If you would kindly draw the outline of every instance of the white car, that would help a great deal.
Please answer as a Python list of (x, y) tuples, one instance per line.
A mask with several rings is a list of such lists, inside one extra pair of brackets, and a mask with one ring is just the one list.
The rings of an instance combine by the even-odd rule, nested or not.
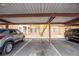
[(25, 37), (25, 35), (23, 33), (16, 29), (0, 29), (0, 52), (3, 54), (7, 54), (11, 52), (15, 43), (19, 41), (23, 41)]

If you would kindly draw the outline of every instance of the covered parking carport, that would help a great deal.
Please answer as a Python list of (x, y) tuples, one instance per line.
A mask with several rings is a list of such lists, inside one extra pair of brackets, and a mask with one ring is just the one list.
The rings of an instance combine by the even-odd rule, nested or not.
[[(23, 24), (48, 24), (49, 31), (47, 32), (50, 34), (47, 34), (49, 37), (48, 36), (50, 44), (52, 45), (52, 44), (56, 46), (56, 49), (53, 45), (52, 47), (55, 51), (54, 50), (52, 53), (52, 51), (53, 50), (49, 49), (51, 53), (48, 53), (48, 55), (61, 55), (61, 54), (64, 55), (70, 55), (68, 54), (73, 55), (79, 55), (78, 52), (78, 50), (76, 49), (79, 49), (79, 48), (75, 49), (76, 48), (74, 48), (69, 45), (73, 43), (66, 44), (65, 43), (63, 47), (60, 47), (64, 44), (55, 45), (60, 41), (58, 39), (56, 43), (53, 43), (56, 41), (52, 41), (55, 39), (51, 39), (53, 35), (51, 33), (52, 30), (51, 27), (53, 24), (62, 24), (68, 28), (68, 27), (70, 28), (72, 28), (68, 26), (78, 26), (79, 24), (76, 22), (79, 22), (78, 18), (79, 16), (79, 4), (64, 4), (58, 3), (60, 4), (50, 3), (41, 3), (43, 4), (39, 3), (35, 3), (34, 5), (34, 3), (18, 4), (14, 3), (16, 4), (0, 4), (1, 8), (0, 6), (0, 23), (1, 25), (5, 25), (8, 30), (9, 26), (9, 25), (14, 24), (12, 25)], [(46, 51), (41, 51), (41, 54), (44, 55), (45, 55)], [(66, 50), (63, 49), (63, 51), (60, 50), (62, 50), (61, 48), (64, 48), (65, 46), (65, 49), (67, 48), (69, 50)], [(73, 54), (70, 52), (75, 51), (75, 53)], [(73, 51), (69, 52), (70, 50), (69, 48), (73, 49), (71, 50)], [(77, 44), (73, 44), (75, 47), (75, 45), (79, 46)], [(17, 53), (14, 53), (14, 55), (17, 55), (18, 51)], [(61, 43), (65, 42), (63, 41), (61, 42), (59, 43)], [(65, 51), (68, 53), (63, 52)], [(48, 45), (48, 44), (46, 45), (47, 47)], [(30, 49), (29, 46), (28, 48)], [(53, 53), (53, 52), (55, 52), (54, 54)], [(45, 46), (44, 44), (44, 46), (42, 48)]]

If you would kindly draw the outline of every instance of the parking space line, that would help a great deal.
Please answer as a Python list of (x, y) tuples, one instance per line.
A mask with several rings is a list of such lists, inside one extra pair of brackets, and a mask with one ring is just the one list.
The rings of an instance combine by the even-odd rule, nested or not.
[(51, 42), (50, 44), (51, 46), (56, 52), (59, 56), (63, 56), (61, 54)]
[(25, 46), (27, 46), (28, 43), (32, 41), (32, 39), (31, 39), (26, 43), (17, 51), (15, 51), (17, 52), (12, 55), (14, 56), (20, 52)]

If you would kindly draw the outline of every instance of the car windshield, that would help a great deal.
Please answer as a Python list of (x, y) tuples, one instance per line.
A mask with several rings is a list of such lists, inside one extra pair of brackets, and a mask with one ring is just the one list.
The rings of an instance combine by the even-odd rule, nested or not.
[(2, 33), (8, 30), (3, 29), (0, 29), (0, 33)]
[(73, 29), (74, 34), (75, 33), (79, 33), (79, 29)]

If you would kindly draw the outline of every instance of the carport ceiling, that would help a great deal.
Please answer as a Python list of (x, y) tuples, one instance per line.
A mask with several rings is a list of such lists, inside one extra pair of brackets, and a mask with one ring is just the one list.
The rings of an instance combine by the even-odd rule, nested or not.
[(9, 4), (5, 3), (1, 3), (3, 4), (0, 4), (0, 14), (22, 14), (27, 13), (25, 14), (32, 13), (79, 13), (79, 4), (77, 3), (66, 3), (68, 4), (64, 3), (7, 3)]
[[(8, 22), (9, 23), (21, 23), (19, 24), (28, 23), (49, 23), (47, 22), (51, 21), (51, 23), (65, 23), (73, 19), (78, 17), (79, 15), (79, 4), (77, 3), (66, 3), (68, 4), (64, 3), (17, 3), (19, 4), (15, 3), (0, 3), (0, 18)], [(2, 22), (1, 20), (0, 22)]]

